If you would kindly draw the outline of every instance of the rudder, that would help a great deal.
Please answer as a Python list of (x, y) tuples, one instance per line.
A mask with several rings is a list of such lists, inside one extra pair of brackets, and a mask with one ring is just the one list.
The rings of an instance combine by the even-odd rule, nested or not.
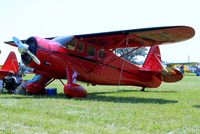
[(145, 61), (143, 65), (142, 70), (149, 71), (154, 71), (159, 72), (157, 71), (162, 71), (162, 67), (163, 69), (161, 61), (161, 56), (159, 46), (152, 46), (150, 49)]
[(154, 46), (150, 48), (149, 52), (141, 70), (150, 72), (154, 72), (158, 79), (159, 79), (164, 82), (168, 82), (168, 83), (180, 81), (183, 77), (182, 73), (179, 71), (175, 69), (171, 68), (166, 68), (162, 65), (160, 51), (159, 46)]

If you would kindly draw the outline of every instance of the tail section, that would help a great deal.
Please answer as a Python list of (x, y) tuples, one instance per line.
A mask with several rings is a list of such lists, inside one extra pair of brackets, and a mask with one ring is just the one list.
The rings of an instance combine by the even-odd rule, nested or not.
[(174, 82), (180, 81), (183, 77), (182, 73), (179, 71), (175, 69), (171, 68), (165, 68), (162, 63), (161, 60), (161, 58), (159, 46), (154, 46), (152, 47), (151, 47), (146, 59), (144, 63), (142, 68), (141, 69), (142, 71), (153, 72), (154, 72), (154, 73), (157, 77), (159, 79), (162, 81), (167, 82), (169, 83)]
[(162, 71), (163, 66), (162, 68), (161, 58), (159, 46), (155, 46), (151, 47), (145, 61), (141, 70), (148, 71), (154, 71), (159, 72), (157, 71)]
[(10, 53), (5, 62), (1, 69), (1, 70), (10, 71), (14, 73), (17, 73), (19, 69), (18, 61), (16, 56), (14, 52), (13, 51), (11, 52)]

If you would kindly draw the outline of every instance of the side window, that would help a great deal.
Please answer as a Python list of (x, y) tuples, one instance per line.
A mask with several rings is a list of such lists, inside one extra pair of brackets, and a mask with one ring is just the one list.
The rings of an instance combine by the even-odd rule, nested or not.
[(76, 47), (76, 51), (81, 52), (83, 52), (84, 48), (84, 42), (83, 41), (79, 41)]
[(68, 49), (73, 50), (74, 50), (76, 45), (77, 41), (78, 40), (74, 39), (72, 40), (65, 45)]
[(90, 56), (95, 56), (95, 47), (93, 46), (88, 45), (87, 50), (87, 54)]

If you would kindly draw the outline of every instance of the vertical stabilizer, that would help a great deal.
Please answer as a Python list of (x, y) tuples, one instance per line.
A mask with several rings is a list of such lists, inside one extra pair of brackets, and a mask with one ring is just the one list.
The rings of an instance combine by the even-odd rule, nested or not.
[(142, 70), (149, 71), (154, 71), (159, 72), (157, 71), (162, 71), (163, 66), (162, 68), (161, 58), (159, 46), (152, 46), (150, 49), (145, 61), (143, 65)]
[(18, 61), (15, 53), (13, 51), (11, 52), (10, 53), (7, 58), (4, 64), (1, 69), (1, 70), (12, 71), (13, 73), (17, 73), (19, 69)]

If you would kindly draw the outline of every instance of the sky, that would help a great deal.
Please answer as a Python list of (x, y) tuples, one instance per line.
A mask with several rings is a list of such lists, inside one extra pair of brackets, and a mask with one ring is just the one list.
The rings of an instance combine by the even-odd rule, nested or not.
[(142, 28), (164, 26), (174, 26), (181, 25), (190, 26), (194, 28), (196, 32), (194, 38), (183, 42), (166, 45), (160, 47), (163, 60), (169, 62), (187, 62), (189, 57), (189, 62), (200, 62), (200, 18), (198, 14), (200, 11), (198, 0), (167, 0), (163, 1), (159, 0), (90, 0), (0, 0), (0, 48), (1, 52), (0, 57), (0, 64), (3, 64), (10, 51), (15, 51), (19, 60), (20, 60), (20, 55), (17, 50), (17, 48), (4, 44), (4, 41), (11, 41), (13, 36), (15, 36), (21, 39), (26, 39), (31, 36), (50, 37), (68, 35), (73, 35), (91, 33), (114, 31)]

